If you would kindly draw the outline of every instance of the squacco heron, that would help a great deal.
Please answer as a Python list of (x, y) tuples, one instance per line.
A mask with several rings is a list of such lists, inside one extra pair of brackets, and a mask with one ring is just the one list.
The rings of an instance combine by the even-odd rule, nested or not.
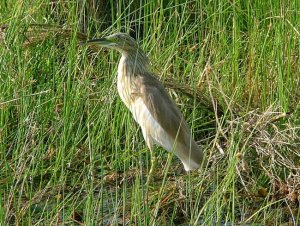
[(202, 151), (193, 138), (189, 128), (181, 113), (159, 80), (155, 78), (150, 69), (149, 59), (137, 44), (135, 40), (125, 33), (116, 33), (100, 39), (90, 40), (82, 44), (94, 45), (98, 45), (116, 50), (122, 54), (118, 67), (117, 86), (119, 95), (126, 106), (131, 112), (135, 120), (141, 127), (142, 133), (147, 145), (151, 152), (151, 167), (149, 172), (148, 179), (152, 176), (155, 160), (153, 152), (153, 146), (158, 145), (175, 154), (182, 162), (185, 170), (188, 171), (199, 168), (203, 157)]

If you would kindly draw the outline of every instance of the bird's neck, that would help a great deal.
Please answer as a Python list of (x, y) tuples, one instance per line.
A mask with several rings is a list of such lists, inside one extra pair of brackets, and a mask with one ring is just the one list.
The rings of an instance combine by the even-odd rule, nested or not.
[(119, 68), (122, 67), (123, 69), (121, 70), (126, 70), (126, 75), (133, 76), (138, 75), (142, 75), (146, 72), (149, 72), (149, 60), (147, 56), (140, 50), (136, 50), (134, 51), (130, 51), (122, 52), (122, 56), (120, 60), (119, 67)]

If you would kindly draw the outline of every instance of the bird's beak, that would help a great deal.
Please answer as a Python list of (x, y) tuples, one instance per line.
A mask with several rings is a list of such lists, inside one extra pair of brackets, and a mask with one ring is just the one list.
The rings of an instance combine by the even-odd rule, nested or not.
[(93, 45), (108, 46), (112, 44), (113, 44), (113, 42), (106, 38), (99, 38), (101, 39), (96, 39), (84, 41), (79, 43), (79, 44), (83, 46), (86, 45)]

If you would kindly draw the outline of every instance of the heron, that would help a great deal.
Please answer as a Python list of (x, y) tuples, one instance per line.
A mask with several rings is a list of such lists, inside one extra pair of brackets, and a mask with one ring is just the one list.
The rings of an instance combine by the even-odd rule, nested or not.
[(191, 171), (199, 168), (203, 158), (203, 154), (202, 150), (193, 139), (190, 129), (178, 107), (173, 101), (160, 81), (156, 78), (151, 69), (149, 59), (137, 43), (134, 38), (125, 33), (116, 33), (103, 38), (88, 40), (80, 44), (85, 45), (97, 45), (118, 51), (121, 55), (117, 72), (117, 87), (120, 98), (131, 112), (135, 121), (140, 125), (145, 142), (150, 150), (151, 158), (151, 164), (147, 179), (147, 183), (151, 177), (156, 164), (155, 154), (153, 153), (154, 145), (161, 146), (169, 152), (173, 153), (180, 159), (183, 164), (185, 171)]

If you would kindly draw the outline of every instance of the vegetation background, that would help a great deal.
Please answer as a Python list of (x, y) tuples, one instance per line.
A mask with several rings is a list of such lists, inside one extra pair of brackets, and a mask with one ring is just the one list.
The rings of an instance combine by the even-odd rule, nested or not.
[[(300, 141), (299, 137), (300, 95), (299, 85), (300, 81), (300, 2), (284, 0), (261, 1), (225, 0), (184, 0), (164, 1), (112, 0), (108, 1), (96, 0), (77, 1), (53, 0), (0, 0), (0, 225), (232, 225), (299, 225), (300, 217)], [(195, 139), (203, 148), (207, 159), (199, 172), (184, 174), (180, 162), (161, 148), (155, 149), (159, 162), (153, 183), (149, 187), (145, 187), (150, 155), (139, 129), (117, 94), (115, 76), (119, 53), (102, 49), (79, 47), (78, 42), (88, 38), (101, 37), (118, 31), (127, 32), (137, 39), (151, 59), (154, 70), (182, 111), (193, 131)]]

